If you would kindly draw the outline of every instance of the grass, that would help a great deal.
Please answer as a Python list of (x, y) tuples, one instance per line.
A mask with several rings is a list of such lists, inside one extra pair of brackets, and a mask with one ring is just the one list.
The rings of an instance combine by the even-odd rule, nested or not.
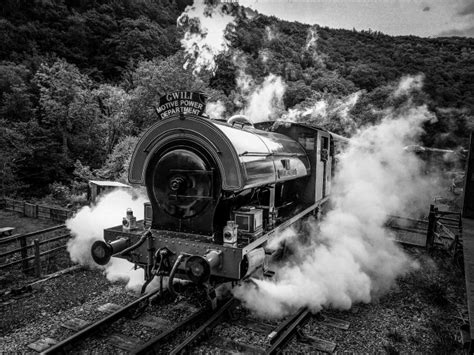
[(397, 355), (401, 353), (391, 344), (387, 344), (383, 346), (383, 347), (387, 354), (392, 355)]
[(428, 324), (432, 330), (435, 334), (435, 341), (434, 347), (438, 353), (442, 353), (449, 354), (454, 353), (455, 349), (459, 351), (460, 347), (460, 343), (453, 335), (453, 329), (451, 329), (452, 325), (444, 323), (442, 318), (434, 320), (430, 320)]
[(423, 292), (426, 299), (428, 301), (432, 304), (438, 307), (443, 308), (449, 305), (449, 301), (447, 295), (448, 291), (446, 285), (441, 282), (437, 280), (436, 281), (432, 281), (420, 287), (421, 291)]
[[(62, 224), (51, 220), (24, 217), (21, 213), (1, 209), (0, 212), (0, 227), (6, 226), (15, 227), (15, 234), (23, 234), (41, 230)], [(0, 290), (21, 286), (24, 282), (29, 282), (35, 279), (34, 270), (30, 269), (26, 275), (21, 270), (21, 265), (17, 265), (2, 270), (0, 277)], [(57, 271), (71, 265), (69, 258), (66, 252), (62, 250), (42, 257), (41, 262), (42, 269), (41, 271), (42, 275)], [(26, 244), (31, 245), (36, 238), (42, 241), (64, 233), (64, 231), (54, 231), (47, 234), (28, 239)], [(18, 249), (20, 245), (18, 241), (0, 245), (0, 254)], [(58, 241), (42, 245), (40, 251), (44, 251), (58, 247), (65, 243), (65, 238)], [(16, 253), (0, 259), (0, 264), (16, 261), (21, 258), (20, 253)], [(33, 255), (34, 251), (32, 247), (28, 251), (28, 256)], [(33, 266), (33, 261), (28, 261), (29, 266)]]
[(405, 339), (403, 335), (395, 329), (391, 330), (387, 333), (387, 338), (388, 338), (394, 342), (395, 342), (399, 343), (404, 341)]

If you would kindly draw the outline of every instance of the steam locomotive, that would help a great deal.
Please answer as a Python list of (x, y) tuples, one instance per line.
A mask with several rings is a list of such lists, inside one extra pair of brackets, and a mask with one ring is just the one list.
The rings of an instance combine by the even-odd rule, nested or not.
[(285, 123), (267, 122), (254, 125), (242, 116), (235, 116), (227, 121), (210, 120), (204, 113), (205, 102), (202, 94), (191, 92), (176, 92), (163, 96), (157, 111), (161, 118), (146, 131), (137, 144), (130, 163), (129, 182), (146, 186), (149, 200), (144, 207), (144, 221), (136, 222), (131, 214), (125, 218), (123, 225), (104, 230), (104, 241), (94, 242), (91, 251), (93, 259), (103, 266), (113, 256), (127, 259), (145, 270), (145, 286), (156, 276), (168, 276), (168, 289), (173, 290), (173, 279), (178, 278), (206, 285), (217, 285), (224, 282), (241, 280), (264, 266), (269, 252), (265, 247), (270, 238), (307, 215), (318, 212), (329, 196), (335, 160), (335, 143), (342, 138), (322, 129), (299, 123)]

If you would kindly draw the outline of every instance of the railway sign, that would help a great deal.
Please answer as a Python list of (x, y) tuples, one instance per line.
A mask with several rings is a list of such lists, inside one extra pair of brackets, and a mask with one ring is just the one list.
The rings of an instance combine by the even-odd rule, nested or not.
[(156, 108), (156, 111), (161, 120), (177, 114), (191, 114), (199, 116), (203, 116), (206, 105), (206, 95), (200, 92), (180, 91), (176, 91), (162, 96), (159, 101), (159, 107)]

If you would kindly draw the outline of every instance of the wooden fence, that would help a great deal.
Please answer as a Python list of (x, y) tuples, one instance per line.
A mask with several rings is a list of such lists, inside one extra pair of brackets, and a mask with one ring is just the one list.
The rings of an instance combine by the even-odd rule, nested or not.
[[(42, 261), (49, 255), (58, 251), (66, 249), (66, 242), (70, 237), (70, 233), (64, 224), (49, 228), (21, 235), (15, 235), (0, 239), (0, 248), (3, 252), (0, 255), (0, 259), (3, 263), (0, 266), (0, 271), (20, 264), (23, 272), (28, 274), (33, 270), (36, 277), (41, 277)], [(54, 243), (59, 244), (48, 250), (41, 250), (45, 246)], [(45, 235), (53, 233), (60, 235), (45, 238)], [(7, 246), (13, 245), (13, 249)], [(15, 243), (18, 243), (15, 248)]]
[(454, 260), (455, 259), (462, 257), (462, 234), (463, 230), (461, 212), (440, 211), (433, 205), (431, 205), (428, 219), (427, 240), (427, 247), (431, 248), (437, 245), (444, 246), (451, 254)]
[(397, 216), (390, 216), (385, 224), (391, 228), (407, 233), (405, 235), (397, 236), (397, 241), (402, 243), (421, 246), (431, 249), (436, 246), (444, 247), (453, 257), (453, 259), (458, 258), (461, 253), (462, 243), (462, 220), (460, 212), (443, 211), (439, 211), (434, 205), (430, 205), (430, 209), (427, 220), (420, 220)]
[(3, 205), (6, 210), (15, 211), (21, 213), (25, 216), (32, 218), (50, 219), (56, 221), (63, 223), (69, 218), (73, 216), (73, 211), (68, 209), (53, 207), (42, 205), (33, 204), (23, 201), (16, 200), (8, 198), (5, 198), (0, 204), (1, 207)]
[(420, 220), (407, 217), (397, 216), (393, 215), (389, 215), (386, 222), (386, 226), (398, 231), (395, 237), (395, 240), (400, 243), (409, 245), (413, 245), (422, 247), (426, 247), (426, 237), (428, 221), (424, 220)]

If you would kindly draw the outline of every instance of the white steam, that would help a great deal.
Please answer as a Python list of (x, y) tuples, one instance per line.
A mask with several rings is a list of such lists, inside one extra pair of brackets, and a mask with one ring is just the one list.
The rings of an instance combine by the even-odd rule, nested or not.
[(214, 73), (218, 69), (215, 60), (216, 56), (227, 51), (229, 44), (225, 36), (227, 31), (231, 31), (232, 26), (228, 25), (234, 25), (234, 17), (226, 13), (225, 8), (221, 5), (214, 6), (205, 4), (202, 0), (196, 0), (192, 6), (188, 6), (177, 21), (178, 26), (186, 30), (183, 39), (181, 39), (181, 44), (187, 56), (187, 60), (185, 67), (192, 63), (194, 67), (193, 73), (196, 75), (204, 69)]
[(233, 95), (233, 100), (234, 104), (237, 108), (234, 114), (245, 115), (248, 119), (254, 123), (271, 120), (274, 120), (282, 115), (284, 108), (283, 97), (286, 90), (286, 84), (281, 77), (273, 74), (266, 76), (261, 83), (257, 83), (255, 79), (246, 72), (248, 65), (246, 57), (241, 51), (235, 51), (232, 57), (232, 61), (236, 68), (236, 91)]
[(311, 49), (316, 50), (317, 46), (317, 42), (318, 36), (315, 28), (310, 28), (308, 32), (308, 34), (305, 47), (306, 50), (310, 50)]
[(418, 75), (414, 76), (404, 76), (400, 81), (397, 88), (394, 92), (393, 95), (394, 97), (398, 97), (411, 94), (414, 91), (418, 91), (422, 89), (424, 77), (423, 73)]
[(266, 39), (267, 41), (271, 41), (279, 37), (275, 29), (269, 26), (266, 26), (265, 29)]
[(332, 208), (317, 227), (314, 223), (307, 226), (310, 236), (309, 240), (303, 243), (295, 231), (286, 231), (283, 237), (294, 253), (293, 260), (276, 270), (275, 280), (254, 280), (257, 287), (247, 283), (233, 292), (246, 306), (260, 315), (278, 317), (283, 316), (303, 306), (309, 307), (312, 311), (318, 311), (324, 307), (347, 309), (357, 302), (368, 302), (388, 291), (397, 278), (416, 266), (393, 240), (391, 232), (383, 226), (388, 214), (409, 213), (418, 207), (426, 209), (432, 187), (429, 180), (422, 173), (422, 163), (413, 153), (405, 151), (404, 146), (415, 143), (422, 132), (421, 124), (434, 118), (424, 105), (387, 114), (380, 124), (362, 130), (352, 138), (345, 152), (341, 154), (332, 190)]
[(223, 119), (226, 108), (223, 102), (219, 100), (215, 102), (208, 102), (206, 106), (206, 114), (212, 119)]
[(356, 124), (350, 114), (350, 112), (357, 103), (361, 95), (361, 91), (359, 91), (342, 98), (331, 97), (325, 98), (312, 98), (305, 101), (297, 107), (288, 110), (288, 113), (283, 116), (284, 121), (301, 122), (310, 122), (318, 126), (332, 130), (337, 129), (339, 132), (349, 134), (355, 131)]
[[(66, 225), (71, 231), (73, 238), (68, 241), (67, 249), (73, 262), (93, 267), (100, 267), (92, 260), (91, 253), (91, 247), (94, 242), (98, 240), (103, 240), (103, 230), (114, 226), (121, 225), (122, 219), (126, 214), (127, 208), (131, 208), (137, 220), (143, 219), (144, 202), (146, 202), (146, 198), (140, 196), (135, 198), (129, 190), (115, 190), (99, 199), (96, 205), (90, 207), (86, 206), (77, 212), (75, 216), (66, 221)], [(144, 275), (141, 269), (134, 270), (134, 265), (124, 259), (112, 258), (111, 262), (104, 267), (104, 272), (110, 281), (124, 280), (128, 282), (127, 288), (136, 289), (143, 284)]]
[(283, 109), (283, 97), (286, 86), (281, 77), (271, 74), (264, 79), (265, 80), (261, 84), (254, 87), (250, 94), (246, 99), (246, 105), (242, 113), (249, 118), (254, 123), (275, 119), (279, 111)]
[(305, 51), (310, 53), (313, 59), (315, 67), (325, 67), (324, 61), (322, 56), (317, 50), (317, 41), (319, 37), (317, 32), (316, 27), (313, 27), (309, 28), (304, 49)]

